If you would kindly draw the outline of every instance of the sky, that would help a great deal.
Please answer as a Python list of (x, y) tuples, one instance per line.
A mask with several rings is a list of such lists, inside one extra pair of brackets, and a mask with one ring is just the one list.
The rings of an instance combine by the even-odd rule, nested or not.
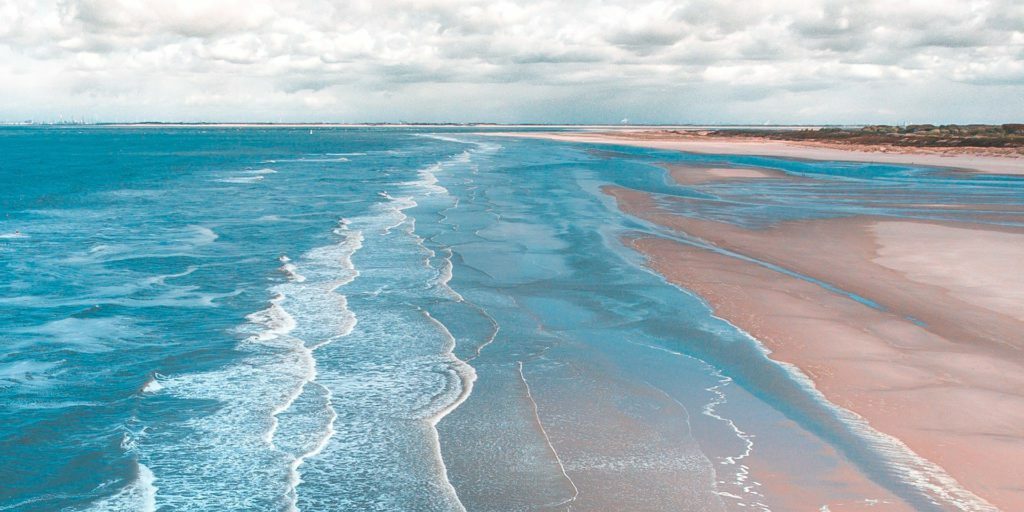
[(0, 123), (25, 120), (154, 121), (608, 123), (741, 123), (806, 124), (1024, 122), (1024, 0), (915, 0), (883, 1), (635, 0), (381, 0), (359, 1), (291, 0), (0, 0)]

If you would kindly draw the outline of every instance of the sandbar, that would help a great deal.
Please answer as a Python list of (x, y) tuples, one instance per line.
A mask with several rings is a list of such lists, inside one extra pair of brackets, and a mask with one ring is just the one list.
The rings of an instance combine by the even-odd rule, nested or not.
[(747, 180), (772, 179), (779, 179), (789, 177), (784, 173), (777, 170), (734, 167), (709, 167), (689, 165), (668, 164), (664, 165), (676, 183), (687, 185), (697, 185), (707, 183), (716, 183)]

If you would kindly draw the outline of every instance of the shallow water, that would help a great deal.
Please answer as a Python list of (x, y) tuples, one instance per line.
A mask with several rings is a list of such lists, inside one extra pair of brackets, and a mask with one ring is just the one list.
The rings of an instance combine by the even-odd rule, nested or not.
[[(770, 503), (746, 465), (751, 454), (799, 446), (800, 473), (849, 465), (920, 509), (933, 506), (876, 457), (872, 447), (746, 336), (712, 315), (703, 302), (665, 283), (618, 241), (623, 234), (656, 229), (621, 214), (599, 187), (611, 183), (680, 197), (708, 194), (673, 186), (653, 163), (664, 161), (725, 161), (849, 179), (868, 191), (891, 182), (937, 195), (968, 178), (938, 175), (921, 185), (921, 169), (690, 155), (624, 148), (612, 159), (576, 145), (497, 139), (452, 130), (332, 129), (97, 128), (0, 128), (0, 234), (0, 399), (0, 510), (312, 510), (767, 509)], [(771, 205), (741, 201), (684, 213), (748, 223), (845, 213), (866, 208), (862, 201), (841, 201), (792, 186), (780, 190), (732, 189), (731, 194), (771, 195)], [(1014, 199), (1006, 180), (973, 178), (977, 197)]]

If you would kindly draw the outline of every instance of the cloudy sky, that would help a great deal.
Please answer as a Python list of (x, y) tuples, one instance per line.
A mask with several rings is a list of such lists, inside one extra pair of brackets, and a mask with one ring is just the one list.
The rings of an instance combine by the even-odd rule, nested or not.
[(57, 120), (60, 115), (94, 121), (178, 120), (301, 121), (438, 121), (545, 122), (724, 123), (993, 122), (1024, 121), (1024, 1), (923, 0), (878, 1), (638, 0), (366, 0), (0, 0), (0, 121)]

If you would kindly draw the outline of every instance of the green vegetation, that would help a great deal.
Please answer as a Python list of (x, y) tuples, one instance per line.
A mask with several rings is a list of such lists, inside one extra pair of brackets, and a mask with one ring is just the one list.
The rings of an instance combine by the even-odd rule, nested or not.
[(709, 134), (719, 136), (754, 136), (777, 140), (830, 142), (845, 144), (905, 146), (912, 147), (975, 147), (998, 148), (1024, 148), (1024, 124), (983, 125), (979, 124), (955, 125), (914, 124), (902, 126), (872, 125), (859, 128), (838, 128), (832, 127), (796, 130), (749, 129), (739, 130), (716, 130)]

